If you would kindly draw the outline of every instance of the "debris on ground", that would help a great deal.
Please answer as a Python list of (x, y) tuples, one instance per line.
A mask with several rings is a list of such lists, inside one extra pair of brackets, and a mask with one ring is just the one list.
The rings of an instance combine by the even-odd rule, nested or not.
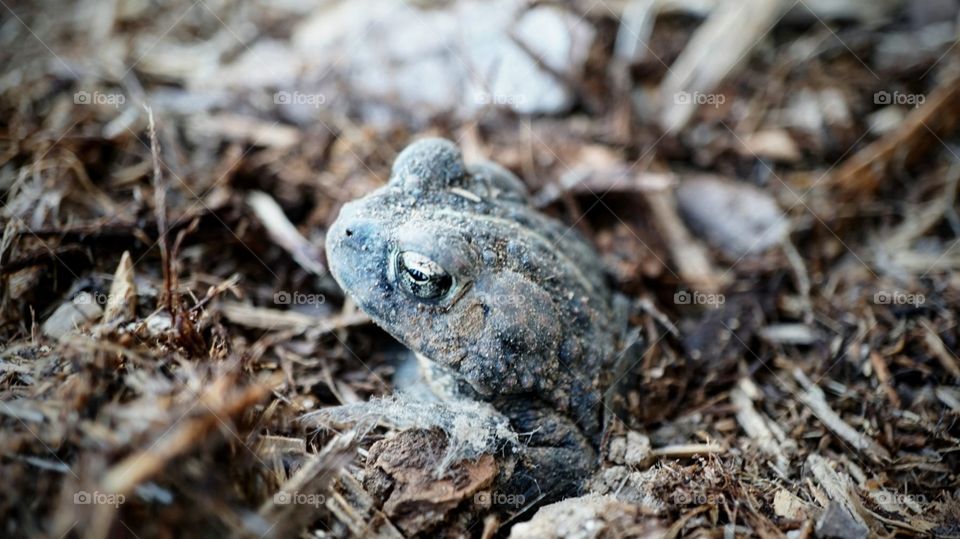
[[(603, 537), (749, 536), (786, 537), (960, 536), (960, 204), (960, 3), (856, 0), (614, 0), (565, 2), (380, 0), (235, 3), (179, 0), (58, 3), (41, 0), (0, 4), (0, 287), (0, 533), (5, 537), (390, 537), (418, 536)], [(325, 234), (342, 205), (384, 184), (399, 150), (424, 135), (455, 139), (471, 159), (491, 159), (523, 178), (536, 206), (594, 242), (617, 290), (637, 305), (629, 324), (645, 339), (623, 397), (624, 413), (602, 440), (598, 469), (575, 496), (550, 504), (496, 489), (511, 450), (525, 440), (489, 405), (424, 403), (395, 392), (405, 349), (372, 324), (326, 273)]]

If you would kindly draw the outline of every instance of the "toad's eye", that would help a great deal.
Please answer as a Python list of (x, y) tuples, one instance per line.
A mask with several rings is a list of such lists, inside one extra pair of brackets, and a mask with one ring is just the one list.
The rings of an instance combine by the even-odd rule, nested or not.
[(411, 251), (397, 253), (395, 261), (395, 273), (396, 279), (401, 289), (408, 294), (419, 299), (428, 300), (441, 298), (450, 291), (454, 283), (453, 277), (438, 264), (428, 257), (419, 253)]

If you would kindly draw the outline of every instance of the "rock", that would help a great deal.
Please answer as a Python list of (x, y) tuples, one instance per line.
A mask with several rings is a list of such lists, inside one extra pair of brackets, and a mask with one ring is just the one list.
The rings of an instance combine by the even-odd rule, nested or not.
[(102, 310), (99, 306), (93, 294), (86, 292), (80, 292), (71, 301), (61, 304), (47, 320), (42, 325), (42, 332), (50, 338), (57, 339), (72, 332), (85, 324), (99, 319), (102, 314)]
[(651, 456), (651, 444), (648, 437), (635, 431), (631, 431), (627, 433), (627, 444), (625, 456), (625, 462), (627, 465), (640, 466)]
[(745, 256), (759, 254), (779, 244), (789, 233), (789, 220), (773, 198), (765, 192), (749, 184), (708, 176), (699, 176), (686, 179), (681, 182), (677, 190), (677, 202), (681, 213), (693, 231), (722, 253), (724, 257), (734, 262)]
[(169, 331), (173, 328), (173, 320), (169, 313), (165, 311), (159, 311), (149, 315), (145, 321), (145, 326), (148, 334), (154, 337), (159, 336)]
[(868, 531), (862, 524), (858, 523), (844, 507), (839, 503), (835, 502), (831, 502), (816, 524), (815, 533), (818, 538), (845, 539), (862, 539), (868, 536)]
[(240, 95), (256, 89), (275, 93), (274, 102), (292, 121), (314, 123), (320, 108), (340, 99), (352, 99), (369, 121), (385, 121), (402, 111), (422, 122), (437, 114), (450, 113), (469, 118), (485, 106), (496, 106), (527, 114), (552, 114), (569, 109), (576, 95), (562, 80), (577, 78), (585, 63), (595, 32), (591, 23), (557, 4), (530, 6), (522, 0), (464, 0), (427, 8), (399, 0), (373, 0), (363, 3), (341, 1), (326, 3), (294, 29), (291, 41), (265, 41), (245, 51), (235, 61), (212, 73), (200, 73), (191, 79), (191, 87), (209, 90), (228, 89)]
[(803, 131), (815, 137), (822, 137), (827, 130), (834, 129), (848, 129), (853, 125), (851, 113), (844, 94), (838, 88), (827, 88), (816, 90), (801, 88), (791, 94), (786, 107), (781, 113), (781, 121), (785, 127), (789, 127), (799, 131)]
[(636, 431), (628, 431), (625, 436), (618, 436), (611, 441), (608, 457), (608, 460), (616, 464), (625, 464), (631, 466), (641, 466), (651, 456), (651, 444), (648, 437)]
[(613, 496), (620, 501), (641, 507), (645, 514), (652, 515), (661, 515), (665, 509), (665, 504), (652, 493), (663, 487), (667, 479), (661, 468), (655, 467), (639, 472), (627, 466), (607, 466), (595, 473), (587, 485), (587, 490), (592, 494)]
[(510, 539), (552, 538), (587, 539), (614, 537), (660, 538), (666, 536), (666, 531), (659, 520), (646, 515), (640, 507), (619, 501), (612, 496), (591, 494), (585, 496), (567, 499), (541, 508), (530, 521), (515, 525), (511, 530)]
[(891, 105), (879, 109), (867, 116), (867, 121), (871, 134), (878, 136), (882, 136), (893, 131), (901, 125), (906, 115), (905, 109), (897, 105)]

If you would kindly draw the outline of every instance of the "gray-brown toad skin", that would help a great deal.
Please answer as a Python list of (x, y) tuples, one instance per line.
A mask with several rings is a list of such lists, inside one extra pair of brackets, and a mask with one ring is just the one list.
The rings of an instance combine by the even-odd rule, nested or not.
[(326, 237), (328, 265), (337, 282), (376, 323), (409, 348), (458, 373), (475, 398), (485, 400), (510, 419), (512, 427), (527, 443), (518, 475), (527, 474), (537, 491), (570, 489), (595, 466), (595, 452), (602, 429), (602, 378), (614, 357), (617, 344), (617, 324), (606, 274), (594, 249), (573, 229), (530, 206), (523, 183), (508, 171), (490, 162), (466, 166), (457, 147), (445, 139), (422, 139), (410, 145), (396, 158), (389, 183), (364, 197), (344, 205)]

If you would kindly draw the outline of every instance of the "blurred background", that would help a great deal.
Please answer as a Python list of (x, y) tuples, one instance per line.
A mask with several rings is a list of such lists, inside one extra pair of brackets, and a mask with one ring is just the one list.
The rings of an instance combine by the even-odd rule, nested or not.
[(303, 421), (308, 411), (388, 394), (397, 346), (349, 303), (326, 272), (323, 235), (342, 204), (384, 184), (396, 153), (417, 136), (443, 136), (458, 142), (468, 160), (493, 159), (525, 181), (537, 207), (581, 231), (596, 244), (617, 288), (639, 305), (631, 320), (649, 340), (629, 396), (631, 432), (613, 433), (591, 492), (611, 495), (589, 515), (564, 516), (574, 528), (593, 517), (611, 535), (667, 534), (855, 537), (899, 533), (960, 537), (958, 295), (960, 60), (960, 2), (877, 0), (318, 1), (106, 0), (69, 2), (0, 0), (0, 478), (0, 534), (10, 537), (307, 536), (550, 536), (566, 522), (521, 503), (505, 514), (491, 514), (467, 488), (440, 502), (429, 493), (405, 492), (405, 505), (364, 483), (369, 448), (392, 430), (384, 425), (362, 437)]

